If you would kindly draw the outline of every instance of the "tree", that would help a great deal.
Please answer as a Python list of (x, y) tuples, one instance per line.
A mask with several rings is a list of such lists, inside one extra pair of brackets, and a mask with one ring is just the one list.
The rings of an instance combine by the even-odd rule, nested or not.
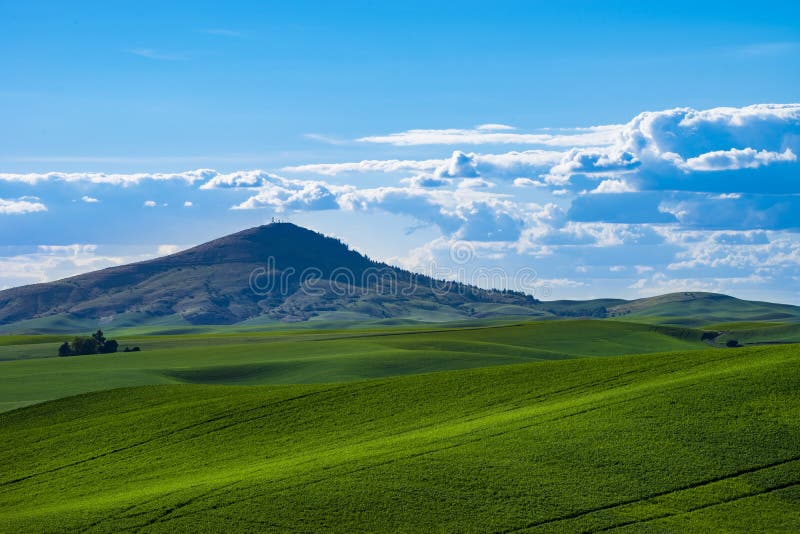
[(106, 341), (106, 339), (102, 331), (103, 330), (98, 330), (96, 333), (92, 334), (92, 338), (97, 342), (97, 347), (102, 348)]
[(81, 355), (114, 353), (118, 351), (119, 346), (117, 341), (106, 339), (102, 331), (100, 330), (88, 337), (75, 337), (71, 344), (65, 342), (59, 348), (59, 356)]
[(84, 337), (75, 337), (72, 343), (72, 352), (76, 355), (81, 355), (96, 354), (98, 351), (98, 345), (97, 340), (93, 337), (86, 338)]
[(741, 346), (738, 341), (739, 340), (731, 339), (727, 341), (726, 346), (730, 348), (740, 347)]

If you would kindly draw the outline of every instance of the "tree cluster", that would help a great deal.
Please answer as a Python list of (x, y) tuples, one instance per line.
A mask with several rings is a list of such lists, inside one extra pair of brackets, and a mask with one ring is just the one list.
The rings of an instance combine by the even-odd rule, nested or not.
[(117, 352), (118, 348), (118, 341), (111, 339), (106, 339), (101, 329), (89, 337), (75, 337), (71, 343), (65, 341), (59, 348), (59, 356), (87, 355), (92, 354), (104, 354)]

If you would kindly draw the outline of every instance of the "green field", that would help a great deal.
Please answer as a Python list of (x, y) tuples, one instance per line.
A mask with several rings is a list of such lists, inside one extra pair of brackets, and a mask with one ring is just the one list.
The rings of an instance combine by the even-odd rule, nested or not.
[(555, 361), (334, 384), (236, 387), (188, 385), (150, 386), (89, 394), (45, 403), (0, 415), (0, 530), (4, 532), (80, 531), (429, 531), (474, 532), (640, 530), (665, 531), (798, 531), (800, 520), (800, 353), (794, 345)]
[[(248, 532), (261, 531), (572, 532), (799, 531), (800, 521), (800, 347), (792, 345), (710, 349), (700, 330), (603, 320), (499, 322), (481, 322), (265, 332), (216, 330), (203, 333), (149, 336), (128, 331), (120, 342), (143, 347), (140, 353), (53, 358), (60, 336), (0, 336), (0, 467), (0, 532)], [(750, 323), (723, 326), (732, 336), (792, 326)]]
[(397, 375), (557, 359), (704, 348), (700, 331), (607, 321), (576, 320), (572, 321), (528, 322), (499, 326), (492, 323), (455, 327), (422, 326), (356, 330), (174, 335), (120, 338), (121, 345), (140, 346), (143, 352), (56, 358), (59, 343), (51, 336), (42, 336), (43, 343), (32, 343), (36, 336), (11, 337), (23, 344), (0, 346), (0, 392), (0, 411), (60, 397), (118, 387), (174, 383), (225, 384), (319, 383), (348, 381)]

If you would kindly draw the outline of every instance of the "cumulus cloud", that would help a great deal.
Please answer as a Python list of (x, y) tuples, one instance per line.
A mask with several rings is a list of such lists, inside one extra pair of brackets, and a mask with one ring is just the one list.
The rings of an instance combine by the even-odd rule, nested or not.
[(484, 241), (515, 241), (519, 236), (529, 211), (538, 206), (520, 204), (509, 199), (505, 196), (466, 188), (451, 191), (397, 187), (381, 187), (368, 189), (355, 189), (340, 195), (339, 202), (342, 208), (353, 211), (364, 211), (379, 210), (391, 213), (410, 216), (422, 221), (437, 225), (445, 235), (467, 240)]
[(144, 207), (153, 208), (151, 207), (156, 207), (157, 203), (155, 201), (151, 200), (146, 200), (143, 204)]
[(455, 151), (447, 162), (436, 169), (435, 173), (438, 177), (451, 178), (457, 177), (472, 178), (479, 176), (474, 158), (460, 151)]
[(336, 209), (339, 207), (336, 194), (325, 182), (297, 182), (288, 182), (282, 185), (268, 183), (259, 188), (258, 193), (232, 208), (239, 210), (254, 209), (267, 206), (272, 207), (281, 212), (288, 210), (306, 210), (310, 211)]
[(287, 181), (283, 177), (261, 170), (244, 170), (225, 174), (212, 171), (208, 172), (208, 180), (199, 188), (205, 190), (231, 188), (256, 188), (270, 184), (281, 185)]
[(85, 195), (81, 197), (81, 200), (85, 203), (98, 203), (99, 201), (97, 198), (86, 195)]
[(5, 215), (18, 215), (37, 212), (47, 211), (47, 207), (42, 203), (37, 201), (39, 200), (34, 197), (22, 197), (18, 199), (6, 199), (0, 198), (0, 214)]
[(610, 193), (627, 193), (636, 191), (636, 189), (624, 180), (616, 179), (608, 179), (602, 181), (591, 193), (597, 194)]
[(741, 149), (731, 148), (733, 149), (708, 152), (686, 160), (683, 164), (683, 169), (698, 171), (713, 171), (747, 169), (756, 169), (760, 167), (782, 162), (797, 162), (797, 156), (788, 148), (782, 152), (776, 152), (764, 150), (758, 151), (752, 148)]

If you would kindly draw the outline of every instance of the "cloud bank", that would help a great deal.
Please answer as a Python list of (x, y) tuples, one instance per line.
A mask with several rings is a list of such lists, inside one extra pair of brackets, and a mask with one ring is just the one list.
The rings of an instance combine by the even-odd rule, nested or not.
[[(24, 214), (47, 210), (52, 200), (17, 196), (28, 192), (43, 196), (42, 189), (56, 182), (81, 191), (70, 197), (93, 203), (95, 186), (139, 187), (147, 191), (145, 198), (161, 198), (176, 208), (191, 205), (183, 194), (218, 196), (239, 214), (254, 209), (276, 213), (335, 211), (358, 214), (388, 213), (411, 220), (411, 227), (435, 227), (441, 235), (440, 240), (397, 259), (405, 265), (440, 255), (453, 240), (472, 242), (487, 261), (541, 265), (552, 287), (563, 291), (594, 288), (587, 280), (625, 280), (625, 288), (643, 294), (671, 288), (741, 288), (800, 282), (800, 104), (761, 104), (743, 107), (700, 110), (681, 108), (640, 113), (623, 124), (528, 132), (503, 124), (483, 124), (470, 129), (414, 130), (359, 138), (348, 144), (368, 151), (378, 145), (413, 157), (299, 164), (272, 170), (243, 170), (230, 172), (202, 169), (176, 173), (82, 173), (0, 174), (0, 182), (15, 186), (15, 193), (0, 201), (0, 214)], [(181, 185), (181, 198), (161, 196), (166, 184)], [(148, 201), (143, 206), (168, 208), (165, 202)], [(412, 152), (425, 144), (424, 157), (415, 159)], [(106, 195), (95, 210), (112, 202)], [(170, 209), (149, 210), (153, 217)]]

